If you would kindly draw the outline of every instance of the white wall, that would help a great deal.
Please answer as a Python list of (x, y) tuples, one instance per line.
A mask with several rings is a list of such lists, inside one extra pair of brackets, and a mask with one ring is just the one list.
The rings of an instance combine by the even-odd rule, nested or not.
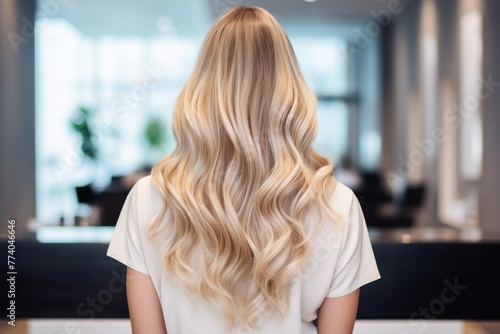
[[(401, 158), (411, 160), (412, 146), (407, 144), (419, 133), (426, 139), (431, 132), (418, 130), (426, 126), (426, 115), (423, 94), (426, 86), (419, 75), (422, 71), (423, 62), (418, 59), (421, 54), (421, 26), (419, 27), (424, 0), (415, 1), (403, 11), (387, 29), (384, 35), (384, 101), (382, 133), (383, 137), (382, 150), (383, 162), (382, 166), (384, 171), (423, 181), (437, 188), (437, 193), (429, 200), (422, 224), (432, 224), (439, 221), (437, 203), (448, 203), (456, 199), (465, 200), (469, 193), (477, 191), (479, 199), (479, 224), (485, 236), (500, 235), (500, 201), (500, 179), (497, 174), (500, 169), (500, 112), (500, 41), (495, 33), (500, 30), (500, 22), (497, 17), (500, 10), (500, 2), (492, 0), (467, 0), (455, 1), (451, 0), (429, 1), (435, 3), (437, 14), (438, 49), (436, 101), (435, 113), (439, 113), (432, 128), (440, 128), (446, 131), (445, 142), (437, 142), (437, 161), (426, 161), (412, 173), (405, 174), (406, 168), (401, 173)], [(467, 180), (460, 173), (459, 163), (461, 150), (460, 135), (461, 128), (445, 128), (443, 122), (444, 106), (450, 105), (457, 110), (460, 102), (460, 96), (459, 21), (462, 13), (475, 7), (483, 9), (484, 53), (482, 77), (487, 81), (490, 75), (494, 84), (484, 88), (492, 90), (482, 102), (483, 152), (483, 161), (482, 174), (479, 180)], [(462, 122), (468, 122), (467, 117), (460, 116)]]

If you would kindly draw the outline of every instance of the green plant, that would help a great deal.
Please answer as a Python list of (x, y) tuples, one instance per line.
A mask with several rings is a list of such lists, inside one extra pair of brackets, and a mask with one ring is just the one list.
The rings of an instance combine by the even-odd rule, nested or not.
[(70, 121), (70, 125), (73, 130), (81, 137), (81, 145), (80, 147), (83, 155), (91, 160), (95, 161), (97, 160), (98, 150), (95, 144), (94, 134), (90, 125), (90, 121), (92, 116), (90, 110), (84, 107), (80, 107), (76, 116)]
[(148, 120), (145, 130), (145, 137), (151, 149), (162, 149), (165, 142), (166, 136), (166, 128), (160, 118), (153, 117)]

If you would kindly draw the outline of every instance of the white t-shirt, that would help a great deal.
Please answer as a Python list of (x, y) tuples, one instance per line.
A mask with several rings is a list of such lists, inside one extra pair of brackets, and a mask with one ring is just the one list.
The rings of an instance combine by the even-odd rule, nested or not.
[[(258, 322), (263, 326), (255, 333), (268, 334), (288, 334), (311, 333), (318, 334), (312, 321), (316, 319), (318, 309), (326, 297), (338, 297), (348, 294), (361, 286), (380, 278), (363, 214), (359, 202), (351, 190), (339, 182), (331, 198), (334, 209), (344, 217), (345, 224), (334, 223), (329, 220), (324, 223), (320, 231), (311, 240), (311, 252), (303, 267), (294, 280), (290, 292), (290, 305), (288, 317), (281, 319), (275, 319), (263, 314)], [(149, 241), (145, 234), (146, 225), (161, 208), (163, 200), (152, 184), (150, 175), (139, 180), (131, 190), (124, 204), (108, 249), (107, 255), (136, 270), (150, 276), (161, 303), (168, 334), (185, 334), (190, 333), (219, 334), (230, 333), (234, 334), (251, 333), (246, 329), (236, 327), (228, 332), (223, 315), (217, 313), (215, 309), (199, 298), (186, 293), (179, 285), (175, 285), (169, 280), (160, 255), (161, 240)], [(307, 215), (314, 223), (315, 212)]]

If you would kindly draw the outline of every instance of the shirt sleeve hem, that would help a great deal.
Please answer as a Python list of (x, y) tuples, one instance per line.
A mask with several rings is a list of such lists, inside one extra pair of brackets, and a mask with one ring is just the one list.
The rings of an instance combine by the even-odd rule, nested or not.
[(359, 288), (367, 284), (377, 280), (381, 278), (381, 276), (378, 272), (376, 276), (372, 276), (362, 281), (356, 285), (342, 292), (338, 293), (328, 293), (326, 297), (324, 298), (335, 298), (344, 296), (349, 294), (353, 292)]
[(116, 254), (112, 251), (108, 251), (106, 254), (107, 256), (112, 258), (125, 265), (133, 269), (149, 276), (150, 275), (148, 271), (145, 267), (139, 266), (134, 263), (133, 263), (127, 258), (121, 254)]

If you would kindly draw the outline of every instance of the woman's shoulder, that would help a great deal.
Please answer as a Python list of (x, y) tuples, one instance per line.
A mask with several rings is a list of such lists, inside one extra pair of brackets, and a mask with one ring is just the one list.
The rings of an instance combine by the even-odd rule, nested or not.
[(358, 200), (352, 189), (340, 182), (336, 180), (336, 186), (332, 194), (330, 199), (332, 204), (334, 208), (339, 209), (345, 208), (343, 209), (349, 210), (354, 202)]
[(152, 178), (151, 174), (146, 175), (138, 179), (137, 183), (136, 181), (136, 186), (143, 187), (150, 187), (148, 186), (152, 185)]
[(160, 196), (159, 192), (158, 191), (154, 185), (153, 180), (151, 174), (150, 174), (140, 178), (135, 184), (134, 187), (136, 190), (137, 196), (141, 198), (142, 199), (152, 199), (151, 196), (156, 197)]
[(139, 179), (135, 184), (132, 190), (136, 199), (136, 203), (141, 207), (141, 211), (148, 216), (154, 215), (162, 208), (163, 202), (161, 195), (158, 191), (155, 186), (151, 175), (146, 175)]

